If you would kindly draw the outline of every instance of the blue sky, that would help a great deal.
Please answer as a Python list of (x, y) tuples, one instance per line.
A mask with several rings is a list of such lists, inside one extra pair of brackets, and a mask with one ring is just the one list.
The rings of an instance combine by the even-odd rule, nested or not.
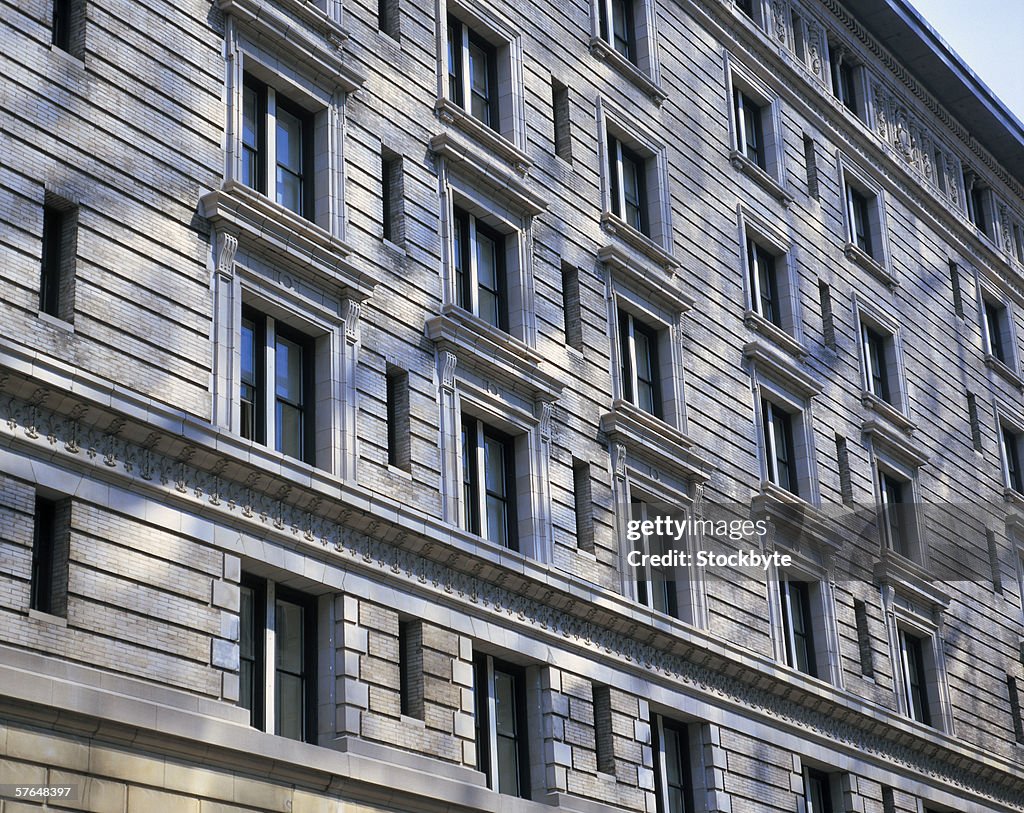
[(927, 21), (1019, 119), (1024, 123), (1024, 0), (909, 0)]

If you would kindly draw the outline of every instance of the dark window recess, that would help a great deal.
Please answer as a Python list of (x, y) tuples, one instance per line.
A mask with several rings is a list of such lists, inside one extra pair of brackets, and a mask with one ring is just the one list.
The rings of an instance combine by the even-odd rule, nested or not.
[(879, 469), (878, 476), (878, 483), (881, 502), (883, 525), (887, 543), (890, 549), (903, 556), (910, 556), (909, 522), (910, 518), (907, 510), (913, 507), (907, 503), (909, 484)]
[(594, 684), (592, 690), (595, 733), (595, 741), (597, 764), (597, 770), (603, 773), (614, 774), (615, 770), (614, 745), (614, 735), (612, 725), (612, 716), (610, 688), (606, 686)]
[(865, 678), (874, 678), (873, 657), (868, 620), (867, 608), (864, 601), (854, 599), (854, 609), (860, 666), (862, 674)]
[(567, 162), (572, 162), (572, 144), (569, 87), (552, 77), (551, 87), (552, 93), (552, 110), (554, 130), (554, 142), (555, 154)]
[(578, 267), (563, 262), (561, 272), (563, 307), (563, 322), (566, 344), (582, 353), (584, 349), (581, 298), (581, 290)]
[(806, 674), (817, 677), (817, 669), (813, 636), (809, 584), (783, 577), (780, 584), (780, 589), (782, 604), (782, 616), (787, 665)]
[(497, 48), (484, 39), (457, 18), (449, 15), (448, 22), (448, 71), (449, 99), (488, 127), (497, 130), (500, 126), (497, 63)]
[(590, 463), (573, 458), (573, 467), (574, 510), (576, 519), (577, 547), (581, 550), (593, 553), (595, 548), (592, 487)]
[(382, 224), (382, 235), (384, 239), (397, 244), (403, 243), (405, 238), (403, 160), (401, 156), (382, 146), (381, 153)]
[(47, 192), (44, 202), (39, 293), (39, 311), (67, 322), (74, 322), (75, 277), (78, 223), (78, 207), (59, 197)]
[(821, 312), (823, 341), (829, 348), (836, 349), (837, 345), (830, 285), (819, 280), (818, 286), (819, 290), (819, 300)]
[(1024, 494), (1024, 474), (1021, 470), (1021, 463), (1020, 446), (1021, 436), (1006, 426), (1001, 427), (1003, 450), (1006, 468), (1007, 486), (1018, 493)]
[(970, 429), (973, 446), (975, 450), (979, 452), (983, 450), (983, 443), (976, 396), (969, 391), (966, 396)]
[(1012, 724), (1015, 738), (1018, 743), (1024, 744), (1024, 717), (1022, 717), (1022, 710), (1019, 681), (1013, 675), (1007, 675), (1007, 686), (1010, 708)]
[(477, 768), (487, 776), (488, 786), (498, 792), (522, 798), (530, 798), (529, 759), (526, 710), (525, 673), (520, 667), (499, 661), (489, 656), (478, 655), (474, 661), (474, 683)]
[(869, 392), (887, 403), (893, 404), (893, 389), (891, 385), (891, 374), (888, 356), (891, 337), (885, 335), (864, 323), (862, 327), (862, 338), (867, 374), (867, 385)]
[(836, 445), (837, 463), (842, 500), (845, 505), (850, 505), (854, 504), (852, 480), (847, 438), (837, 435), (835, 438)]
[(848, 186), (848, 203), (851, 231), (851, 240), (861, 251), (875, 259), (870, 219), (869, 198), (858, 190)]
[(399, 622), (399, 631), (400, 704), (402, 714), (420, 720), (424, 719), (424, 670), (422, 622), (413, 620)]
[(1006, 308), (1001, 304), (984, 299), (983, 304), (987, 339), (989, 352), (995, 359), (1004, 364), (1008, 364), (1009, 355), (1007, 351), (1008, 343), (1008, 320)]
[(250, 712), (250, 726), (265, 731), (264, 709), (265, 705), (263, 690), (264, 685), (266, 614), (266, 580), (243, 574), (240, 590), (240, 640), (239, 705)]
[(986, 529), (986, 541), (993, 587), (994, 592), (1001, 594), (1003, 590), (1001, 568), (1000, 564), (996, 534), (992, 529)]
[(599, 0), (599, 11), (600, 36), (615, 49), (623, 57), (633, 63), (637, 63), (636, 22), (636, 0)]
[(895, 801), (893, 788), (889, 786), (882, 786), (882, 801), (883, 813), (896, 813)]
[(748, 238), (747, 242), (749, 283), (753, 310), (765, 319), (778, 327), (782, 327), (781, 301), (779, 291), (776, 257), (764, 248)]
[(744, 14), (752, 19), (754, 16), (754, 0), (734, 0), (734, 5)]
[(795, 495), (800, 494), (797, 474), (792, 415), (767, 399), (762, 397), (762, 416), (767, 477), (769, 481)]
[(62, 617), (67, 616), (71, 504), (70, 498), (55, 500), (37, 496), (34, 505), (35, 510), (31, 567), (30, 608), (40, 612)]
[(814, 140), (810, 135), (803, 134), (803, 148), (805, 163), (807, 188), (807, 192), (809, 196), (815, 199), (819, 198), (819, 181), (816, 154), (816, 148)]
[(406, 471), (411, 470), (411, 445), (409, 373), (404, 369), (388, 364), (386, 374), (388, 464)]
[(82, 58), (84, 51), (84, 38), (86, 18), (86, 0), (53, 0), (51, 24), (51, 42), (54, 47), (64, 51), (78, 58)]
[(959, 268), (956, 262), (951, 260), (949, 263), (949, 272), (953, 297), (954, 311), (956, 315), (961, 318), (965, 316)]
[(693, 785), (690, 769), (690, 756), (687, 727), (660, 717), (660, 726), (656, 717), (651, 728), (655, 738), (655, 753), (661, 755), (662, 759), (654, 758), (655, 781), (659, 813), (690, 813), (695, 809), (692, 794)]
[(512, 438), (472, 417), (464, 415), (462, 425), (464, 528), (502, 547), (518, 550), (515, 452)]
[(621, 378), (623, 385), (623, 398), (643, 410), (657, 417), (662, 417), (661, 389), (660, 384), (657, 333), (637, 320), (631, 313), (619, 310), (619, 331), (621, 363)]
[(805, 774), (804, 778), (806, 807), (807, 813), (833, 813), (831, 790), (831, 780), (828, 774), (820, 770), (812, 768), (805, 768)]
[(313, 598), (277, 585), (276, 589), (275, 610), (275, 734), (296, 740), (315, 743), (317, 734), (316, 715), (316, 604)]
[(378, 0), (378, 30), (397, 41), (400, 37), (400, 0)]
[(907, 706), (911, 718), (926, 725), (931, 725), (931, 711), (928, 700), (925, 665), (924, 640), (901, 630), (904, 678)]
[(646, 162), (644, 158), (625, 145), (618, 138), (608, 134), (608, 149), (611, 211), (630, 226), (646, 236), (650, 236), (650, 229), (646, 183)]
[(753, 163), (762, 169), (767, 169), (764, 139), (763, 114), (762, 107), (739, 89), (734, 89), (734, 107), (737, 136), (737, 150)]
[(484, 224), (480, 219), (456, 207), (453, 211), (453, 249), (456, 295), (456, 304), (503, 331), (508, 329), (508, 319), (505, 236)]

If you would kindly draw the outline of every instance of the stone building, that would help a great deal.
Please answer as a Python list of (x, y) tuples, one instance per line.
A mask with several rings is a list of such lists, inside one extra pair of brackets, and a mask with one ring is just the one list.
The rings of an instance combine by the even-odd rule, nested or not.
[[(247, 811), (537, 811), (665, 813), (974, 813), (1023, 810), (1024, 408), (1020, 342), (1024, 312), (1024, 128), (903, 0), (379, 0), (0, 0), (0, 810), (13, 813), (52, 807), (116, 813)], [(630, 532), (667, 514), (692, 523), (676, 541)], [(696, 566), (700, 554), (773, 556), (766, 567)], [(679, 567), (653, 567), (641, 556), (675, 549)], [(716, 523), (747, 521), (766, 533), (720, 534)], [(35, 784), (67, 796), (24, 795)]]

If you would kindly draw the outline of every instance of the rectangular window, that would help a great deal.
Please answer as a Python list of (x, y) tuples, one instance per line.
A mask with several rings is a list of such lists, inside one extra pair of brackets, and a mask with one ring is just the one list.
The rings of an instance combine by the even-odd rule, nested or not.
[(563, 262), (561, 271), (563, 306), (563, 326), (567, 345), (581, 352), (584, 348), (583, 337), (582, 312), (580, 294), (579, 268)]
[(910, 559), (912, 528), (908, 527), (910, 518), (907, 512), (911, 502), (910, 484), (879, 468), (878, 479), (883, 537), (888, 547), (895, 552)]
[[(265, 580), (243, 574), (241, 586), (240, 613), (240, 683), (239, 704), (250, 711), (250, 722), (253, 727), (298, 741), (316, 742), (316, 602), (313, 598)], [(271, 681), (273, 687), (269, 703), (263, 689)]]
[(609, 183), (611, 212), (633, 228), (646, 236), (650, 236), (650, 228), (646, 184), (646, 160), (638, 153), (626, 146), (617, 138), (609, 133), (608, 138)]
[(933, 164), (936, 187), (941, 194), (947, 195), (947, 184), (944, 155), (941, 149), (935, 148), (933, 155), (934, 164)]
[[(241, 327), (240, 421), (239, 425), (241, 437), (269, 446), (284, 454), (310, 463), (314, 462), (313, 365), (314, 359), (314, 341), (278, 320), (243, 305)], [(267, 385), (273, 380), (273, 390)]]
[(588, 462), (573, 458), (573, 469), (574, 511), (576, 520), (577, 540), (578, 549), (591, 553), (595, 550), (591, 468)]
[[(246, 73), (243, 80), (242, 138), (242, 182), (264, 195), (272, 195), (276, 202), (304, 218), (313, 219), (314, 206), (313, 159), (313, 115), (272, 88)], [(273, 151), (267, 144), (273, 135)]]
[(37, 495), (35, 501), (30, 591), (30, 609), (43, 613), (63, 617), (67, 616), (67, 592), (69, 563), (71, 503), (69, 498), (58, 500), (45, 498)]
[(615, 51), (627, 60), (634, 63), (638, 61), (636, 34), (636, 13), (635, 4), (643, 0), (598, 0), (600, 31), (600, 36), (613, 47)]
[(422, 633), (422, 622), (413, 620), (399, 622), (399, 661), (400, 683), (400, 701), (402, 714), (420, 720), (424, 719), (424, 675)]
[(399, 0), (378, 0), (378, 30), (395, 40), (399, 40), (400, 32), (400, 11)]
[(823, 771), (814, 768), (804, 767), (804, 792), (806, 804), (806, 813), (833, 813), (831, 777)]
[(863, 322), (861, 328), (862, 349), (866, 375), (866, 390), (884, 402), (894, 405), (898, 389), (894, 386), (892, 365), (893, 347), (893, 337)]
[(925, 651), (929, 641), (901, 629), (899, 633), (899, 642), (904, 694), (908, 714), (913, 720), (928, 725), (932, 725), (932, 715), (929, 700), (925, 664)]
[(830, 59), (830, 65), (834, 96), (838, 99), (854, 114), (860, 116), (859, 96), (857, 89), (856, 65), (852, 64), (846, 57), (845, 47), (829, 43)]
[(1022, 438), (1021, 434), (1006, 425), (1001, 425), (1001, 435), (1004, 469), (1004, 479), (1007, 487), (1020, 494), (1024, 494), (1024, 474), (1021, 469), (1021, 448)]
[(749, 283), (753, 310), (765, 319), (778, 327), (782, 328), (782, 304), (779, 289), (778, 273), (776, 267), (776, 256), (748, 237), (747, 246)]
[(404, 242), (404, 192), (403, 161), (401, 156), (382, 146), (381, 153), (382, 239), (398, 244)]
[(847, 183), (847, 194), (848, 212), (850, 224), (850, 241), (866, 254), (875, 258), (875, 254), (870, 213), (869, 197)]
[(1024, 226), (1020, 223), (1014, 223), (1012, 227), (1012, 240), (1014, 255), (1018, 262), (1024, 264)]
[(453, 211), (453, 257), (455, 274), (456, 304), (479, 317), (489, 324), (502, 330), (508, 330), (508, 310), (506, 290), (505, 236), (483, 223), (480, 219), (466, 211), (456, 207)]
[(983, 297), (983, 304), (986, 350), (993, 358), (1005, 365), (1010, 366), (1012, 362), (1012, 357), (1010, 353), (1011, 339), (1012, 334), (1008, 309), (1002, 302), (996, 301), (987, 297)]
[(734, 88), (734, 107), (736, 127), (736, 149), (755, 165), (767, 171), (762, 107), (740, 89)]
[(1019, 744), (1024, 744), (1024, 717), (1022, 717), (1022, 711), (1019, 684), (1018, 680), (1013, 676), (1008, 674), (1006, 678), (1009, 703), (1010, 707), (1011, 721), (1015, 739)]
[(448, 69), (449, 99), (486, 126), (498, 130), (500, 125), (499, 112), (498, 65), (497, 48), (454, 16), (448, 16)]
[(762, 398), (761, 403), (767, 480), (793, 494), (799, 496), (799, 481), (796, 464), (793, 419), (792, 415), (767, 398)]
[(558, 80), (552, 77), (551, 83), (552, 99), (552, 111), (554, 130), (554, 146), (556, 155), (566, 161), (572, 163), (572, 146), (570, 108), (569, 88)]
[(654, 761), (655, 789), (657, 796), (657, 808), (660, 813), (690, 813), (695, 809), (692, 793), (693, 784), (691, 779), (688, 731), (686, 726), (654, 714), (652, 729), (654, 737)]
[(39, 311), (67, 322), (73, 322), (76, 257), (77, 253), (78, 207), (61, 198), (48, 192), (44, 201), (39, 294)]
[[(641, 535), (634, 545), (634, 549), (641, 555), (640, 563), (633, 568), (636, 602), (675, 618), (680, 618), (677, 586), (674, 567), (654, 567), (649, 564), (649, 556), (664, 556), (674, 544), (666, 537), (659, 534)], [(649, 503), (634, 496), (631, 501), (631, 520), (642, 522), (652, 519)]]
[(989, 229), (989, 221), (987, 209), (987, 198), (989, 190), (971, 173), (966, 171), (964, 180), (967, 193), (966, 200), (969, 220), (984, 234), (991, 236)]
[(662, 417), (662, 405), (658, 356), (658, 334), (630, 313), (620, 309), (618, 319), (621, 365), (622, 398), (656, 417)]
[(474, 686), (477, 768), (487, 776), (488, 787), (498, 792), (522, 798), (530, 798), (529, 757), (526, 712), (525, 674), (521, 668), (498, 660), (488, 655), (477, 655), (474, 661)]
[(810, 585), (804, 582), (796, 581), (783, 574), (779, 584), (782, 607), (782, 622), (787, 665), (801, 672), (816, 677), (817, 669), (812, 622), (810, 599)]
[(754, 0), (734, 0), (734, 6), (744, 14), (752, 19), (754, 16)]
[(388, 364), (385, 378), (386, 384), (388, 464), (406, 471), (411, 471), (411, 440), (409, 394), (409, 375), (407, 370)]
[(470, 416), (464, 416), (462, 421), (463, 521), (467, 530), (503, 547), (518, 550), (515, 453), (513, 439), (507, 435)]
[(53, 0), (51, 22), (51, 42), (53, 47), (66, 52), (80, 59), (83, 55), (84, 49), (84, 33), (86, 13), (85, 0)]

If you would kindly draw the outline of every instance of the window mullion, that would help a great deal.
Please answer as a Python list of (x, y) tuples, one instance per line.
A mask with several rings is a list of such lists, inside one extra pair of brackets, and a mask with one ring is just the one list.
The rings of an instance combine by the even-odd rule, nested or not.
[(273, 581), (266, 581), (264, 614), (265, 612), (263, 663), (258, 665), (264, 673), (264, 707), (263, 712), (266, 733), (277, 734), (276, 702), (276, 585)]
[(669, 804), (668, 781), (667, 764), (665, 750), (665, 736), (662, 716), (658, 715), (655, 720), (655, 725), (658, 747), (655, 756), (658, 769), (657, 773), (660, 781), (656, 790), (660, 801), (659, 810), (670, 811)]
[(746, 113), (743, 93), (738, 90), (734, 90), (736, 101), (737, 123), (737, 144), (738, 150), (742, 155), (746, 156), (747, 151), (746, 128)]
[(794, 668), (799, 669), (799, 664), (797, 656), (796, 639), (796, 631), (793, 618), (793, 601), (790, 581), (787, 576), (782, 576), (783, 611), (786, 619), (786, 628), (785, 645), (789, 658), (789, 664)]
[[(627, 219), (626, 209), (625, 182), (623, 167), (623, 160), (622, 145), (618, 138), (615, 139), (615, 149), (616, 153), (615, 160), (616, 172), (618, 180), (618, 210), (623, 221)], [(630, 320), (632, 326), (632, 318)]]
[(474, 462), (477, 474), (477, 490), (474, 496), (476, 500), (479, 520), (479, 535), (488, 540), (487, 490), (486, 469), (486, 448), (482, 421), (474, 420), (473, 427), (476, 440), (476, 458)]
[(265, 186), (265, 194), (273, 200), (277, 202), (277, 155), (276, 138), (277, 130), (276, 123), (277, 115), (276, 92), (273, 88), (268, 86), (266, 92), (266, 113), (265, 128), (266, 154), (264, 158)]
[(761, 304), (762, 300), (761, 298), (760, 275), (759, 260), (755, 245), (752, 240), (748, 240), (748, 258), (752, 287), (752, 310), (763, 316)]
[(774, 406), (765, 399), (762, 413), (765, 424), (764, 432), (766, 444), (765, 454), (766, 462), (766, 474), (768, 480), (778, 485), (777, 454), (777, 447), (775, 425)]
[(469, 227), (468, 254), (463, 264), (468, 264), (468, 285), (470, 298), (468, 310), (476, 316), (480, 316), (479, 297), (478, 254), (477, 221), (476, 216), (470, 214), (467, 219)]
[(279, 430), (277, 423), (276, 384), (276, 320), (268, 315), (265, 320), (264, 380), (266, 384), (264, 388), (265, 444), (270, 449), (277, 449), (277, 441)]
[(635, 340), (635, 329), (633, 316), (629, 313), (627, 316), (628, 332), (627, 337), (627, 347), (629, 359), (630, 391), (632, 395), (635, 405), (639, 406), (640, 401), (639, 388), (639, 379), (637, 363), (638, 363)]
[(498, 757), (496, 702), (496, 696), (494, 672), (494, 661), (492, 656), (486, 656), (486, 669), (487, 715), (488, 729), (487, 733), (492, 790), (499, 792), (503, 789), (499, 788), (499, 779), (500, 775)]

